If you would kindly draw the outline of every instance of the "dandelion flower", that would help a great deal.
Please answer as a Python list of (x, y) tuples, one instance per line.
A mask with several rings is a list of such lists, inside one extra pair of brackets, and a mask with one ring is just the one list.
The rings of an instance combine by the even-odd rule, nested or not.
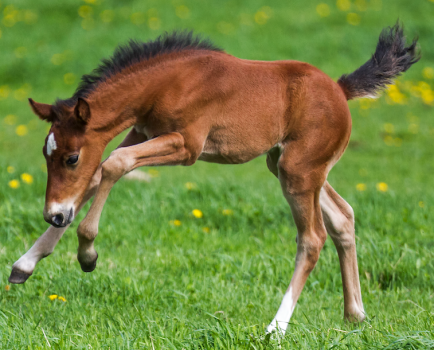
[(32, 184), (33, 183), (33, 179), (32, 175), (31, 175), (27, 173), (23, 173), (21, 176), (22, 181), (28, 184)]
[(62, 300), (60, 301), (66, 302), (66, 299), (64, 297), (60, 296), (59, 295), (58, 300)]
[(376, 187), (378, 191), (382, 192), (386, 192), (388, 189), (388, 185), (386, 183), (382, 182), (378, 183), (377, 183)]
[(195, 189), (196, 188), (196, 184), (192, 182), (187, 182), (186, 184), (185, 182), (185, 187), (189, 190)]
[(10, 285), (6, 285), (5, 287), (5, 291), (9, 291), (10, 289)]
[(350, 10), (351, 4), (352, 3), (348, 0), (337, 0), (336, 5), (340, 11), (346, 11)]
[(202, 231), (206, 233), (209, 233), (210, 231), (209, 227), (203, 227)]
[(194, 209), (192, 212), (193, 216), (197, 218), (202, 218), (203, 216), (203, 215), (202, 211), (198, 209)]
[(179, 220), (172, 220), (171, 219), (170, 224), (173, 224), (175, 226), (181, 226), (181, 221)]
[(8, 166), (7, 168), (7, 172), (11, 174), (15, 171), (15, 168), (12, 166)]
[(17, 127), (15, 131), (18, 136), (25, 136), (28, 132), (28, 128), (24, 125), (21, 125), (17, 126)]
[(233, 210), (229, 209), (224, 209), (222, 212), (222, 214), (228, 216), (233, 215)]
[(15, 179), (14, 179), (10, 181), (9, 181), (8, 185), (13, 189), (17, 189), (20, 185), (19, 181)]
[(356, 185), (357, 192), (358, 191), (366, 191), (367, 187), (366, 184), (362, 183), (360, 183)]
[(328, 5), (324, 3), (317, 4), (316, 11), (320, 17), (326, 17), (330, 15), (330, 9)]
[(431, 67), (425, 67), (422, 72), (423, 77), (426, 79), (434, 79), (434, 69)]
[(161, 20), (157, 17), (151, 17), (148, 22), (148, 25), (151, 30), (156, 30), (160, 28), (161, 26)]
[(154, 169), (149, 169), (151, 170), (148, 170), (149, 175), (151, 175), (153, 177), (158, 177), (159, 175), (159, 171), (158, 171)]
[(52, 294), (54, 295), (50, 295), (49, 298), (51, 301), (52, 301), (58, 298), (58, 295)]
[(176, 13), (177, 17), (178, 17), (182, 19), (187, 19), (190, 15), (190, 11), (188, 7), (184, 5), (181, 5), (176, 7)]
[(356, 13), (348, 13), (347, 16), (347, 22), (352, 25), (356, 26), (360, 24), (361, 20), (360, 16)]

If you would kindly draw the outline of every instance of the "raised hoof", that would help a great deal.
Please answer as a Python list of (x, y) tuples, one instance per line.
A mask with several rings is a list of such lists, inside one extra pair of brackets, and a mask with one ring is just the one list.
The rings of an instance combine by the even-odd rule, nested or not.
[(98, 256), (98, 254), (97, 253), (96, 259), (93, 261), (89, 263), (87, 262), (82, 262), (79, 260), (80, 265), (83, 272), (91, 272), (95, 270), (97, 262)]
[(22, 271), (15, 268), (13, 268), (11, 272), (11, 274), (8, 280), (10, 283), (17, 284), (21, 284), (25, 282), (30, 276), (32, 275)]

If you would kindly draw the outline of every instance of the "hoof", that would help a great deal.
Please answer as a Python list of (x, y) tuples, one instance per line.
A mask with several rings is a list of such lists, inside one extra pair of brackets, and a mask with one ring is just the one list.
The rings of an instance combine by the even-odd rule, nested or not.
[(91, 272), (95, 270), (98, 257), (98, 253), (94, 261), (90, 262), (82, 262), (79, 260), (80, 265), (83, 272)]
[(13, 268), (11, 272), (11, 274), (8, 280), (10, 283), (17, 284), (21, 284), (25, 282), (31, 275), (16, 268)]
[(345, 321), (351, 323), (361, 323), (365, 320), (366, 316), (365, 314), (359, 311), (359, 312), (352, 314), (345, 315), (344, 318)]

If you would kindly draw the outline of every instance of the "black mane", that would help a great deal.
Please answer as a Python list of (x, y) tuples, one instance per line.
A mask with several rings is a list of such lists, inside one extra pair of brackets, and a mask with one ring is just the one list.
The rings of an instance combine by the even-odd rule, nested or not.
[(129, 67), (140, 62), (145, 61), (157, 56), (177, 52), (189, 50), (200, 50), (223, 51), (222, 49), (216, 46), (208, 39), (204, 39), (198, 35), (194, 35), (192, 31), (175, 31), (171, 33), (165, 33), (154, 40), (146, 42), (142, 42), (135, 40), (131, 40), (125, 45), (121, 45), (116, 48), (113, 55), (110, 58), (101, 60), (101, 64), (89, 74), (83, 75), (80, 83), (72, 98), (65, 100), (57, 101), (56, 105), (65, 104), (70, 107), (74, 106), (78, 98), (86, 98), (98, 85), (114, 75)]

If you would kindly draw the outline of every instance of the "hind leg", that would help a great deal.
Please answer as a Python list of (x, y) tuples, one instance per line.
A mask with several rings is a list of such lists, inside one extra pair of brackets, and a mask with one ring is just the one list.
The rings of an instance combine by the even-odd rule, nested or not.
[(339, 256), (344, 294), (344, 316), (348, 321), (357, 322), (363, 321), (365, 317), (361, 294), (356, 251), (354, 220), (354, 213), (350, 205), (343, 199), (339, 195), (331, 186), (328, 182), (325, 182), (320, 194), (320, 202), (324, 220), (325, 226), (335, 245)]
[(296, 143), (284, 149), (278, 162), (278, 175), (283, 193), (289, 204), (297, 227), (297, 248), (295, 270), (289, 286), (276, 315), (266, 330), (270, 333), (276, 329), (285, 332), (298, 299), (309, 275), (317, 263), (320, 252), (325, 242), (327, 234), (322, 217), (320, 203), (320, 191), (327, 175), (327, 163), (320, 159), (305, 159), (305, 143), (301, 142), (297, 145)]

